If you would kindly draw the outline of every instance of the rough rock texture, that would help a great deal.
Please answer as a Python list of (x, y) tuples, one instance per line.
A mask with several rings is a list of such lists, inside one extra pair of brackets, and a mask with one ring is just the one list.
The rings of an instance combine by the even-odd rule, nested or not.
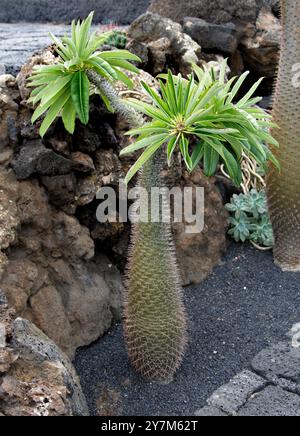
[[(240, 74), (240, 69), (236, 66), (237, 54), (241, 54), (243, 62), (246, 68), (251, 68), (257, 75), (269, 78), (274, 78), (278, 61), (280, 40), (279, 1), (275, 0), (222, 0), (207, 2), (206, 0), (178, 1), (175, 8), (172, 0), (153, 0), (149, 8), (149, 12), (154, 12), (183, 24), (183, 31), (192, 37), (202, 48), (202, 52), (225, 53), (231, 54), (230, 63), (235, 74)], [(236, 51), (239, 45), (240, 51)]]
[(300, 417), (300, 396), (274, 386), (270, 386), (250, 399), (250, 400), (241, 410), (238, 416), (274, 416), (278, 417), (279, 416)]
[[(200, 64), (217, 59), (217, 55), (229, 56), (229, 65), (234, 75), (238, 75), (249, 68), (252, 72), (251, 81), (257, 76), (264, 76), (268, 79), (265, 83), (266, 94), (271, 92), (272, 84), (271, 80), (275, 77), (279, 54), (281, 26), (278, 16), (273, 13), (269, 2), (253, 2), (255, 12), (251, 19), (248, 14), (250, 7), (240, 6), (241, 15), (236, 14), (236, 6), (223, 7), (222, 11), (228, 11), (228, 20), (217, 20), (210, 9), (214, 8), (215, 2), (205, 3), (205, 9), (211, 12), (198, 18), (199, 14), (194, 17), (189, 11), (189, 6), (184, 3), (183, 7), (184, 13), (180, 21), (183, 25), (163, 17), (168, 14), (161, 12), (162, 16), (155, 13), (154, 7), (150, 8), (151, 12), (144, 14), (135, 20), (129, 28), (128, 33), (129, 39), (128, 48), (138, 55), (142, 54), (143, 61), (141, 65), (154, 75), (171, 68), (175, 71), (179, 71), (185, 74), (189, 71), (189, 65), (191, 61)], [(177, 10), (172, 3), (172, 11)], [(242, 12), (246, 12), (245, 16)]]
[[(12, 174), (2, 171), (0, 175), (0, 188), (9, 198), (11, 205), (5, 212), (5, 222), (10, 223), (10, 227), (5, 229), (6, 242), (3, 248), (14, 242), (9, 251), (9, 261), (0, 283), (11, 305), (16, 309), (17, 313), (33, 321), (66, 352), (72, 356), (78, 347), (89, 343), (97, 339), (109, 328), (114, 317), (120, 317), (120, 296), (122, 288), (120, 274), (105, 256), (95, 256), (94, 243), (89, 234), (88, 229), (81, 225), (76, 218), (56, 209), (49, 204), (45, 190), (39, 184), (37, 180), (18, 183)], [(7, 184), (10, 188), (10, 193), (7, 192)], [(18, 232), (14, 231), (19, 223)]]
[(238, 44), (236, 25), (231, 22), (219, 25), (218, 24), (210, 23), (202, 19), (190, 17), (185, 17), (183, 24), (183, 31), (189, 35), (194, 40), (205, 50), (211, 50), (220, 51), (224, 53), (233, 53), (237, 50)]
[(176, 65), (178, 69), (184, 72), (189, 69), (191, 63), (198, 63), (201, 52), (201, 47), (188, 35), (184, 33), (181, 25), (154, 13), (145, 13), (133, 22), (128, 30), (128, 37), (133, 40), (148, 47), (150, 65), (149, 67), (151, 71), (151, 59), (153, 60), (154, 66), (154, 72), (159, 70), (162, 71), (166, 65), (172, 63)]
[(270, 347), (264, 350), (255, 357), (252, 362), (252, 371), (246, 370), (236, 376), (227, 384), (218, 389), (207, 401), (208, 405), (194, 414), (200, 416), (300, 416), (300, 392), (299, 388), (300, 376), (299, 370), (300, 358), (300, 347), (299, 343), (300, 331), (300, 324), (296, 324), (288, 335), (290, 340)]
[(25, 143), (20, 152), (12, 162), (12, 166), (16, 175), (19, 180), (24, 180), (35, 174), (43, 176), (51, 176), (62, 175), (70, 173), (72, 165), (71, 161), (49, 149), (44, 146), (41, 140), (33, 140)]
[(178, 0), (175, 8), (173, 0), (152, 0), (149, 9), (149, 11), (158, 13), (171, 19), (178, 22), (182, 21), (184, 17), (193, 17), (202, 18), (210, 22), (217, 23), (224, 23), (229, 22), (233, 19), (254, 23), (258, 14), (260, 0), (220, 0), (207, 2), (207, 0), (189, 0), (188, 2), (184, 0)]
[(278, 378), (290, 380), (296, 383), (300, 383), (300, 369), (299, 365), (300, 357), (300, 347), (291, 347), (287, 342), (282, 342), (261, 352), (252, 362), (252, 366), (255, 371), (265, 377), (278, 377)]
[(236, 415), (241, 405), (246, 403), (248, 398), (256, 392), (261, 391), (267, 384), (266, 380), (247, 370), (234, 377), (229, 384), (222, 387), (214, 393), (208, 401), (208, 405), (220, 409), (224, 412), (230, 415)]
[(175, 186), (190, 187), (194, 188), (201, 187), (204, 189), (204, 228), (201, 233), (186, 233), (185, 229), (187, 224), (186, 222), (173, 224), (173, 231), (177, 252), (177, 256), (181, 274), (182, 281), (184, 285), (201, 283), (212, 271), (215, 265), (217, 265), (226, 247), (226, 233), (228, 216), (223, 207), (222, 199), (217, 187), (214, 185), (214, 181), (204, 176), (200, 169), (194, 171), (192, 175), (184, 173), (180, 181), (178, 180)]
[(89, 414), (84, 396), (81, 389), (79, 381), (70, 361), (49, 338), (30, 322), (21, 318), (14, 319), (14, 311), (9, 308), (4, 295), (1, 291), (0, 296), (0, 416), (85, 416)]
[(263, 8), (260, 12), (256, 24), (256, 28), (254, 34), (247, 35), (241, 40), (242, 52), (246, 64), (260, 75), (270, 78), (274, 77), (279, 59), (280, 38), (281, 32), (281, 26), (279, 20), (267, 8)]
[(110, 21), (128, 24), (135, 18), (146, 10), (150, 0), (129, 0), (125, 1), (115, 0), (51, 0), (26, 0), (26, 3), (22, 0), (16, 0), (12, 3), (8, 0), (0, 0), (0, 22), (23, 21), (36, 22), (46, 22), (50, 21), (57, 22), (65, 22), (80, 17), (82, 18), (89, 14), (91, 10), (95, 10), (95, 18), (96, 22), (105, 22)]
[[(3, 113), (1, 128), (0, 156), (8, 156), (1, 161), (0, 182), (0, 285), (18, 314), (33, 321), (66, 352), (72, 357), (79, 346), (86, 345), (100, 337), (110, 326), (113, 319), (120, 317), (122, 284), (120, 273), (103, 254), (95, 255), (94, 243), (87, 228), (81, 225), (74, 215), (76, 208), (76, 199), (78, 194), (76, 174), (86, 170), (78, 167), (78, 158), (83, 155), (73, 154), (69, 160), (44, 145), (37, 137), (38, 133), (30, 124), (30, 109), (17, 105), (21, 100), (15, 79), (11, 76), (0, 76), (0, 106)], [(22, 180), (34, 173), (43, 177), (18, 183), (15, 174)], [(13, 151), (16, 153), (13, 162), (14, 172), (8, 167)], [(77, 161), (73, 174), (70, 172), (76, 157)], [(62, 170), (71, 174), (59, 176)], [(11, 135), (19, 140), (12, 143)], [(63, 169), (62, 163), (68, 164)], [(48, 158), (55, 155), (54, 160)], [(35, 151), (30, 154), (28, 150)]]
[(2, 164), (7, 160), (5, 153), (12, 150), (5, 149), (9, 144), (12, 145), (16, 144), (17, 140), (17, 136), (15, 126), (18, 110), (19, 109), (16, 100), (18, 97), (18, 92), (15, 87), (15, 80), (12, 76), (6, 75), (2, 75), (0, 78), (0, 160)]

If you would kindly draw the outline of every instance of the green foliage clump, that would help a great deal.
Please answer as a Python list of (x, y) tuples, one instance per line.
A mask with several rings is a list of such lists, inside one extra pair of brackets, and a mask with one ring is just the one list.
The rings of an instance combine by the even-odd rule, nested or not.
[(58, 62), (54, 65), (37, 66), (29, 81), (29, 86), (34, 88), (28, 101), (37, 106), (32, 118), (33, 123), (43, 115), (47, 113), (41, 125), (40, 133), (43, 137), (56, 118), (61, 115), (66, 130), (72, 134), (75, 128), (75, 121), (77, 116), (83, 124), (87, 124), (89, 120), (89, 101), (92, 90), (88, 76), (88, 71), (94, 71), (101, 77), (110, 82), (119, 80), (125, 83), (128, 87), (132, 87), (132, 82), (121, 69), (139, 73), (138, 69), (128, 61), (139, 61), (138, 57), (125, 50), (103, 51), (98, 51), (111, 35), (111, 32), (100, 35), (96, 32), (90, 33), (93, 16), (93, 12), (85, 20), (72, 23), (72, 37), (65, 36), (60, 40), (51, 35), (56, 47)]
[(124, 49), (126, 48), (127, 40), (127, 36), (125, 32), (123, 31), (118, 30), (114, 30), (109, 38), (108, 38), (106, 43), (111, 46), (120, 49)]
[(262, 191), (258, 192), (254, 189), (247, 194), (233, 195), (230, 203), (226, 205), (226, 209), (231, 213), (230, 222), (230, 229), (228, 233), (234, 238), (236, 242), (244, 242), (248, 240), (260, 246), (267, 247), (273, 247), (274, 243), (274, 237), (271, 222), (269, 216), (267, 203), (266, 192)]
[(130, 153), (138, 150), (145, 149), (143, 153), (129, 172), (126, 178), (128, 182), (134, 175), (159, 148), (166, 144), (169, 163), (176, 149), (181, 152), (188, 170), (192, 172), (201, 160), (203, 162), (204, 172), (207, 176), (213, 176), (216, 172), (219, 164), (223, 162), (230, 177), (236, 185), (240, 185), (242, 180), (241, 161), (243, 153), (257, 161), (261, 166), (266, 167), (270, 159), (278, 168), (278, 162), (268, 148), (266, 142), (278, 147), (278, 142), (267, 132), (273, 125), (268, 115), (256, 105), (262, 98), (253, 96), (260, 84), (262, 79), (255, 83), (246, 95), (238, 101), (233, 102), (249, 72), (244, 73), (239, 79), (233, 78), (225, 83), (226, 60), (224, 61), (218, 78), (213, 69), (202, 69), (195, 65), (193, 73), (187, 79), (169, 74), (160, 76), (161, 96), (144, 83), (143, 87), (152, 100), (153, 105), (133, 99), (128, 99), (128, 104), (151, 119), (151, 122), (129, 132), (129, 136), (138, 137), (135, 143), (123, 150), (122, 154)]

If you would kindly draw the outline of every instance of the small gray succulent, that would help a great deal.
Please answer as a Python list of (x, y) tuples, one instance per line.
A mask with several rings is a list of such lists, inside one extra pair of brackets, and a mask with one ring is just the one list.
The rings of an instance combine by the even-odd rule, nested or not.
[(272, 247), (274, 244), (274, 237), (268, 211), (266, 195), (265, 191), (258, 192), (254, 189), (248, 194), (233, 195), (230, 203), (226, 205), (226, 209), (231, 213), (230, 221), (230, 228), (228, 234), (234, 238), (236, 242), (243, 242), (249, 240), (263, 247)]

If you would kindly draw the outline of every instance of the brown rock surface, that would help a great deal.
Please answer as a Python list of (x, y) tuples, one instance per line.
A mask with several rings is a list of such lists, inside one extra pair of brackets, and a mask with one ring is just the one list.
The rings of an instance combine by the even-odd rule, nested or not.
[(79, 381), (70, 361), (58, 348), (55, 344), (36, 327), (32, 323), (21, 318), (14, 319), (14, 311), (9, 308), (4, 294), (0, 292), (0, 416), (88, 416), (88, 411), (85, 399), (81, 389)]
[(150, 4), (149, 11), (168, 17), (177, 22), (181, 22), (186, 17), (193, 17), (202, 18), (213, 23), (226, 23), (233, 19), (249, 22), (255, 22), (258, 12), (261, 0), (220, 0), (216, 1), (198, 0), (177, 0), (175, 5), (173, 0), (152, 0)]
[(157, 14), (148, 12), (139, 17), (133, 22), (128, 30), (128, 37), (140, 43), (144, 44), (148, 47), (149, 55), (149, 67), (152, 74), (158, 73), (163, 71), (167, 60), (172, 64), (176, 65), (177, 69), (183, 73), (190, 71), (191, 65), (198, 62), (201, 54), (201, 47), (188, 35), (184, 32), (181, 25)]
[(6, 151), (7, 146), (16, 144), (17, 138), (16, 121), (19, 107), (17, 101), (19, 94), (16, 84), (16, 81), (14, 77), (9, 75), (0, 75), (0, 152), (1, 154)]
[(173, 224), (173, 231), (177, 252), (177, 257), (181, 273), (181, 277), (184, 285), (191, 284), (197, 284), (203, 281), (213, 270), (215, 266), (219, 263), (220, 259), (226, 248), (226, 236), (228, 215), (223, 206), (223, 202), (217, 187), (214, 185), (214, 181), (204, 176), (200, 168), (191, 175), (187, 173), (184, 174), (181, 182), (183, 187), (200, 187), (204, 188), (204, 230), (200, 233), (186, 233), (185, 229), (187, 222)]
[[(110, 326), (114, 316), (120, 317), (121, 276), (114, 267), (110, 267), (110, 261), (104, 256), (100, 258), (94, 257), (94, 244), (86, 227), (80, 225), (76, 218), (56, 209), (48, 203), (46, 192), (35, 180), (18, 183), (11, 175), (9, 187), (16, 193), (10, 197), (11, 206), (5, 208), (5, 223), (11, 223), (4, 228), (2, 240), (3, 249), (7, 248), (10, 243), (14, 242), (10, 249), (8, 262), (0, 284), (9, 301), (15, 308), (17, 313), (33, 321), (66, 352), (71, 356), (79, 346), (86, 345), (99, 338)], [(8, 175), (1, 172), (0, 183), (0, 191), (6, 192)], [(103, 273), (98, 272), (106, 266), (106, 277), (114, 276), (113, 286), (107, 283)], [(18, 225), (20, 227), (16, 235), (13, 228)], [(98, 271), (99, 262), (101, 266)]]
[(260, 75), (271, 78), (274, 77), (276, 69), (278, 64), (281, 32), (281, 25), (279, 19), (274, 16), (268, 9), (264, 8), (260, 12), (256, 24), (256, 30), (254, 36), (246, 37), (242, 40), (242, 51), (246, 64), (254, 70)]

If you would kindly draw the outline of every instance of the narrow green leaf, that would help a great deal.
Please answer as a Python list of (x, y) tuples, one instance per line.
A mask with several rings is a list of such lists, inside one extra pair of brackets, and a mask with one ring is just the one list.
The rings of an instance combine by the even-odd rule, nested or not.
[(236, 185), (236, 186), (240, 186), (240, 185), (242, 181), (242, 177), (241, 168), (232, 154), (224, 147), (223, 148), (223, 156), (222, 156), (225, 163), (225, 165), (229, 175), (233, 181)]
[(192, 166), (191, 170), (194, 171), (197, 166), (204, 156), (204, 144), (200, 142), (198, 142), (193, 151), (191, 158), (192, 162)]
[(130, 136), (137, 136), (142, 134), (145, 133), (148, 135), (155, 134), (161, 134), (165, 133), (168, 134), (170, 130), (166, 128), (164, 123), (163, 123), (159, 121), (154, 121), (156, 122), (147, 123), (142, 126), (139, 128), (133, 129), (125, 133), (125, 135)]
[(41, 137), (45, 137), (44, 136), (51, 125), (58, 116), (60, 113), (65, 104), (69, 98), (70, 95), (68, 91), (65, 91), (65, 92), (50, 108), (40, 128), (40, 133)]
[(269, 144), (273, 145), (278, 148), (280, 147), (280, 145), (278, 141), (271, 135), (267, 132), (263, 130), (262, 129), (259, 133), (259, 137), (265, 141)]
[(67, 131), (71, 134), (73, 134), (75, 129), (76, 114), (76, 110), (71, 96), (69, 98), (64, 107), (62, 113), (62, 119), (65, 127)]
[(143, 148), (147, 147), (152, 144), (153, 145), (157, 145), (155, 144), (160, 143), (161, 146), (168, 138), (165, 134), (160, 134), (158, 135), (154, 135), (148, 136), (145, 138), (141, 140), (139, 140), (123, 149), (120, 153), (120, 157), (121, 156), (132, 153)]
[(173, 75), (169, 69), (168, 74), (168, 80), (166, 86), (166, 91), (168, 92), (168, 96), (172, 105), (174, 112), (177, 112), (178, 110), (177, 98), (175, 85)]
[(80, 56), (84, 53), (83, 52), (86, 47), (88, 40), (89, 33), (91, 28), (91, 25), (93, 20), (94, 12), (91, 12), (87, 18), (82, 22), (80, 30), (80, 40), (78, 41), (77, 48), (79, 56)]
[(63, 60), (66, 61), (70, 58), (70, 53), (68, 48), (57, 38), (56, 38), (54, 34), (50, 33), (50, 35), (56, 46), (56, 50)]
[(144, 102), (138, 101), (134, 99), (127, 99), (126, 102), (128, 104), (140, 112), (141, 112), (150, 117), (156, 119), (158, 119), (168, 124), (171, 122), (170, 118), (166, 116), (163, 112), (156, 108)]
[(108, 61), (113, 60), (122, 60), (120, 59), (132, 61), (141, 62), (141, 59), (137, 56), (126, 50), (111, 50), (113, 51), (102, 52), (101, 55), (102, 58)]
[(273, 153), (269, 152), (268, 155), (268, 161), (269, 159), (271, 163), (276, 167), (278, 171), (281, 171), (281, 167), (280, 163)]
[(126, 70), (139, 74), (140, 72), (140, 70), (132, 64), (129, 62), (125, 60), (113, 59), (111, 59), (109, 63), (110, 63), (110, 65), (125, 69)]
[(119, 81), (123, 82), (128, 88), (129, 89), (133, 89), (134, 87), (134, 85), (131, 79), (122, 71), (118, 69), (115, 69), (115, 72), (117, 76)]
[(106, 61), (99, 56), (101, 55), (97, 56), (92, 56), (90, 57), (88, 62), (93, 66), (95, 66), (99, 68), (104, 71), (104, 74), (101, 74), (105, 77), (110, 79), (111, 78), (118, 80), (118, 76), (114, 68)]
[(192, 162), (191, 158), (189, 154), (189, 141), (185, 136), (181, 135), (179, 142), (180, 149), (182, 153), (184, 160), (188, 170), (191, 171), (192, 166)]
[(263, 78), (261, 78), (255, 83), (247, 93), (236, 105), (238, 107), (243, 107), (243, 105), (247, 103), (252, 96), (258, 88), (263, 80), (265, 79)]
[(174, 136), (169, 142), (167, 146), (167, 150), (168, 164), (170, 165), (173, 154), (179, 141), (180, 137), (180, 135), (176, 135), (178, 136)]
[(227, 103), (231, 103), (240, 89), (246, 78), (249, 74), (249, 71), (247, 71), (241, 75), (232, 89), (228, 97), (227, 102)]
[(239, 131), (235, 129), (229, 128), (226, 129), (222, 128), (201, 128), (201, 127), (197, 129), (197, 133), (202, 134), (207, 134), (205, 133), (212, 134), (220, 135), (227, 134), (234, 134), (239, 133)]
[(243, 151), (243, 147), (242, 142), (231, 135), (223, 134), (224, 139), (230, 144), (236, 155), (238, 159), (241, 159)]
[(209, 177), (213, 176), (216, 172), (219, 161), (219, 155), (217, 151), (213, 148), (209, 146), (205, 145), (204, 146), (204, 174)]
[(71, 27), (72, 33), (72, 39), (76, 47), (77, 43), (76, 27), (76, 21), (74, 20), (73, 19)]
[[(57, 100), (67, 91), (66, 89), (63, 89), (51, 99), (44, 105), (39, 105), (35, 111), (33, 115), (31, 120), (33, 124), (39, 117), (40, 117), (53, 105), (54, 105)], [(68, 92), (70, 96), (70, 91), (68, 89)]]
[(206, 114), (211, 114), (213, 107), (214, 106), (210, 106), (210, 107), (206, 109), (202, 108), (193, 112), (193, 114), (186, 119), (185, 124), (188, 126), (190, 126), (194, 124), (195, 123), (199, 122), (201, 126), (201, 121)]
[(43, 106), (57, 94), (62, 90), (67, 87), (67, 86), (70, 82), (72, 78), (72, 74), (67, 74), (67, 75), (63, 77), (59, 77), (54, 83), (50, 83), (44, 90), (43, 93), (44, 95), (41, 101), (41, 105)]
[(56, 73), (52, 75), (39, 75), (33, 76), (31, 81), (28, 81), (28, 87), (36, 87), (41, 85), (45, 85), (45, 88), (51, 81), (51, 83), (56, 81), (60, 76)]
[(112, 106), (110, 101), (103, 93), (98, 90), (98, 92), (102, 99), (108, 111), (112, 113), (115, 113), (115, 109)]
[(158, 94), (145, 83), (146, 82), (141, 81), (141, 83), (143, 87), (148, 94), (150, 96), (154, 103), (156, 105), (164, 111), (167, 116), (170, 116), (171, 114), (171, 113), (168, 106)]
[(87, 59), (93, 54), (110, 38), (113, 33), (114, 32), (107, 32), (100, 35), (95, 31), (96, 32), (93, 32), (89, 40), (89, 41), (88, 45), (84, 51), (84, 55), (83, 56)]
[(71, 94), (73, 102), (80, 120), (84, 125), (88, 124), (89, 118), (89, 86), (90, 86), (88, 78), (85, 72), (79, 71), (74, 74), (71, 83)]
[(63, 65), (61, 64), (56, 64), (54, 65), (36, 65), (34, 68), (34, 72), (32, 77), (33, 77), (37, 74), (45, 74), (58, 73), (62, 71), (63, 69)]
[(62, 40), (63, 43), (68, 47), (72, 54), (72, 55), (76, 57), (78, 54), (76, 46), (74, 42), (71, 38), (67, 37), (63, 37)]

